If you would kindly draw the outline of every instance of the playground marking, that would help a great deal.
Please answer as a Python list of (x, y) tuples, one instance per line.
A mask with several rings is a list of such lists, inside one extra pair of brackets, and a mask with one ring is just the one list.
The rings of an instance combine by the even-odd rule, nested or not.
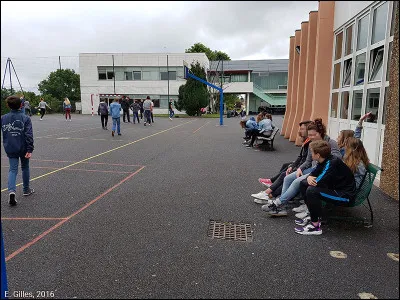
[[(139, 139), (123, 145), (117, 147), (101, 153), (82, 160), (71, 164), (67, 166), (58, 169), (50, 172), (31, 179), (30, 182), (34, 181), (65, 169), (69, 168), (73, 166), (84, 162), (92, 159), (109, 153), (120, 149), (138, 142), (149, 138), (160, 134), (189, 123), (193, 122), (193, 119), (192, 121), (186, 122), (179, 125), (174, 126), (168, 129), (160, 131), (156, 133)], [(8, 188), (5, 188), (0, 191), (4, 192), (8, 190)], [(19, 186), (23, 184), (22, 183), (20, 183), (15, 186)]]
[(6, 257), (5, 261), (7, 262), (11, 259), (36, 243), (44, 237), (65, 223), (75, 216), (77, 215), (106, 195), (123, 183), (131, 178), (141, 171), (146, 166), (142, 166), (140, 169), (132, 173), (128, 176), (95, 198), (73, 213), (69, 216), (63, 219), (59, 222), (23, 246)]
[(333, 257), (341, 259), (347, 258), (347, 254), (343, 253), (345, 252), (337, 251), (330, 251), (330, 255)]
[[(112, 173), (119, 174), (117, 173), (124, 174), (130, 174), (131, 172), (126, 171), (122, 171), (104, 170), (95, 170), (87, 169), (73, 168), (75, 169), (70, 168), (66, 170), (69, 171), (80, 171), (95, 172)], [(30, 169), (53, 169), (57, 170), (59, 168), (51, 167), (30, 167)], [(4, 168), (8, 168), (10, 166), (1, 166)]]
[(9, 217), (2, 217), (1, 220), (66, 220), (66, 218), (62, 218), (42, 217), (36, 217), (38, 218), (32, 217), (13, 217), (15, 218)]
[[(117, 166), (134, 167), (141, 167), (142, 165), (124, 164), (103, 163), (97, 162), (82, 162), (82, 164), (106, 165)], [(30, 158), (30, 160), (48, 162), (72, 162), (74, 161), (64, 160), (52, 160), (40, 159)], [(0, 158), (7, 159), (9, 158), (4, 156)]]
[(193, 135), (195, 133), (203, 127), (207, 125), (207, 124), (211, 122), (212, 121), (208, 121), (208, 122), (200, 127), (194, 131), (193, 130)]

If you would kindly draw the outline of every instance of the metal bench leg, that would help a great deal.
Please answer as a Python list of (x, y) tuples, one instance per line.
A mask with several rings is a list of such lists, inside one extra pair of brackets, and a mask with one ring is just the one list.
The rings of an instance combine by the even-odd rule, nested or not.
[(373, 226), (373, 212), (372, 207), (368, 196), (367, 199), (369, 207), (368, 207), (370, 211), (371, 219), (370, 218), (370, 223), (368, 223), (364, 226), (369, 228)]

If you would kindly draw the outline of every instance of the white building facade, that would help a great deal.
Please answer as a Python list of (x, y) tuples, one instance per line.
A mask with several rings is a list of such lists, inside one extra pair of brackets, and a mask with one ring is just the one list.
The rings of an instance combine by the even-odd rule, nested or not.
[(157, 53), (153, 54), (145, 53), (79, 53), (79, 60), (80, 80), (81, 94), (82, 114), (97, 114), (97, 108), (101, 99), (108, 103), (112, 102), (115, 97), (119, 97), (123, 95), (127, 96), (131, 99), (144, 99), (149, 95), (155, 105), (154, 112), (156, 114), (168, 113), (168, 97), (174, 101), (178, 99), (178, 91), (180, 86), (185, 83), (183, 67), (183, 60), (189, 64), (198, 62), (205, 68), (206, 73), (209, 68), (209, 61), (204, 53)]
[(329, 111), (329, 135), (334, 138), (338, 136), (339, 132), (344, 129), (354, 129), (360, 117), (371, 110), (373, 117), (365, 121), (362, 136), (363, 142), (371, 162), (381, 167), (385, 126), (385, 106), (388, 88), (390, 84), (388, 71), (393, 39), (394, 17), (394, 6), (398, 5), (398, 1), (335, 1), (334, 26), (335, 41), (333, 48), (331, 87)]

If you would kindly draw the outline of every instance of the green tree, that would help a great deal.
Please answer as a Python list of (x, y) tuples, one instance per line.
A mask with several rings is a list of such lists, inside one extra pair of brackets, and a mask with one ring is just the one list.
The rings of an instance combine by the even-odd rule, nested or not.
[(196, 43), (188, 49), (185, 49), (185, 53), (205, 53), (207, 57), (210, 61), (221, 60), (221, 59), (226, 60), (231, 60), (228, 54), (225, 53), (221, 51), (214, 50), (214, 51), (210, 49), (210, 48), (199, 42), (197, 43)]
[[(235, 108), (235, 105), (238, 101), (240, 104), (240, 100), (238, 96), (234, 94), (224, 94), (224, 101), (223, 101), (227, 109), (231, 110)], [(218, 106), (219, 104), (219, 98), (218, 100)]]
[[(39, 90), (42, 95), (50, 95), (55, 98), (62, 102), (65, 97), (68, 97), (72, 104), (73, 104), (80, 99), (80, 78), (79, 74), (76, 74), (74, 70), (68, 69), (62, 69), (50, 73), (50, 74), (46, 79), (42, 81), (38, 84)], [(49, 99), (50, 102), (55, 100)]]
[[(179, 90), (178, 101), (173, 102), (178, 111), (185, 110), (188, 115), (191, 116), (200, 115), (200, 109), (206, 107), (208, 104), (209, 95), (206, 85), (194, 79), (189, 77), (185, 85), (180, 86)], [(201, 79), (206, 80), (206, 73), (204, 68), (203, 68), (198, 61), (196, 64), (191, 64), (190, 72)]]
[(1, 91), (1, 115), (3, 115), (9, 112), (10, 110), (6, 103), (5, 99), (10, 96), (15, 94), (15, 90), (13, 89), (2, 88)]

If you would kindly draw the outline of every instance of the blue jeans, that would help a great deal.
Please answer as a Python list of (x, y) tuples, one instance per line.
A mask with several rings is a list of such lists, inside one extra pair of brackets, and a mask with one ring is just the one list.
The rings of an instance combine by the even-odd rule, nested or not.
[(146, 123), (151, 124), (151, 111), (149, 110), (145, 110), (144, 113), (145, 118), (145, 122), (148, 122)]
[(120, 117), (118, 118), (112, 118), (113, 123), (112, 127), (112, 131), (114, 131), (114, 133), (117, 126), (117, 132), (118, 134), (122, 133), (120, 131)]
[(170, 110), (170, 116), (168, 117), (173, 118), (174, 114), (174, 111), (172, 110)]
[(313, 170), (313, 168), (309, 168), (303, 171), (303, 175), (297, 178), (296, 176), (296, 172), (294, 172), (284, 177), (284, 179), (281, 196), (279, 198), (282, 203), (283, 204), (289, 200), (290, 200), (296, 196), (300, 191), (300, 184), (303, 179), (307, 178), (309, 173)]
[(19, 159), (21, 159), (21, 165), (23, 184), (23, 191), (29, 191), (30, 170), (29, 167), (29, 160), (24, 157), (19, 157), (21, 158), (9, 158), (9, 164), (8, 185), (8, 191), (11, 192), (16, 192), (16, 180), (18, 172)]
[(135, 123), (135, 119), (137, 119), (137, 122), (140, 123), (138, 112), (138, 111), (135, 112), (134, 110), (133, 115), (133, 123)]

